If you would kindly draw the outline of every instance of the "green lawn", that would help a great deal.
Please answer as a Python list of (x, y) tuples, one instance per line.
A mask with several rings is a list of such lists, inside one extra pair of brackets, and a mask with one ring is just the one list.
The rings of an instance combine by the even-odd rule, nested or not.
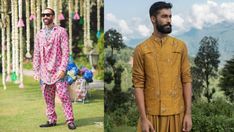
[[(60, 103), (56, 103), (56, 110), (58, 117), (57, 126), (50, 128), (41, 128), (38, 126), (42, 123), (44, 123), (47, 119), (45, 115), (45, 106), (42, 94), (38, 84), (39, 83), (35, 81), (30, 77), (24, 76), (25, 84), (25, 89), (19, 89), (17, 84), (9, 83), (7, 85), (7, 90), (3, 90), (2, 82), (2, 78), (0, 76), (0, 131), (3, 132), (48, 132), (46, 131), (53, 132), (64, 132), (69, 131), (65, 123), (65, 119), (62, 108)], [(92, 96), (89, 99), (85, 104), (79, 103), (73, 103), (73, 108), (75, 119), (75, 124), (79, 127), (74, 131), (83, 132), (104, 132), (103, 126), (104, 106), (103, 94), (103, 90), (91, 90), (90, 92)]]
[(114, 127), (112, 131), (113, 132), (136, 132), (136, 127), (124, 126), (120, 126), (118, 127)]

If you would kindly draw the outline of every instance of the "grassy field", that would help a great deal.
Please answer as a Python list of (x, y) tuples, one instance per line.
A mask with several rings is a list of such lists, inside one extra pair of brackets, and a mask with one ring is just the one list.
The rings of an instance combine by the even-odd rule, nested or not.
[(113, 128), (112, 132), (136, 132), (136, 127), (124, 126), (119, 126), (121, 127), (117, 127)]
[[(61, 105), (58, 101), (56, 104), (56, 110), (58, 117), (57, 126), (50, 128), (40, 128), (39, 125), (46, 122), (47, 119), (45, 115), (45, 106), (42, 94), (38, 84), (39, 83), (35, 81), (30, 77), (25, 76), (24, 79), (25, 89), (19, 89), (17, 84), (9, 83), (7, 85), (7, 90), (3, 90), (2, 81), (1, 76), (0, 79), (0, 132), (48, 132), (46, 131), (55, 132), (64, 132), (69, 131), (65, 123), (65, 119)], [(79, 127), (74, 131), (83, 132), (103, 132), (103, 123), (104, 109), (103, 90), (91, 90), (90, 92), (92, 96), (88, 99), (90, 100), (84, 104), (80, 103), (73, 103), (73, 108), (75, 119), (75, 124)]]

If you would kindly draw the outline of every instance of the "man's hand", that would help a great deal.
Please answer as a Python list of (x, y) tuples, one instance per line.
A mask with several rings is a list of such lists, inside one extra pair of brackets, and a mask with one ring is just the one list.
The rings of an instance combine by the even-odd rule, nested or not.
[(183, 132), (189, 132), (190, 131), (192, 127), (192, 123), (191, 114), (185, 114), (183, 121)]
[(155, 132), (154, 128), (153, 127), (153, 126), (149, 120), (145, 118), (146, 119), (141, 119), (141, 124), (142, 132)]
[(34, 80), (35, 80), (39, 81), (40, 79), (38, 76), (34, 75)]
[(60, 71), (58, 75), (58, 78), (61, 79), (65, 77), (65, 75), (66, 75), (64, 71)]

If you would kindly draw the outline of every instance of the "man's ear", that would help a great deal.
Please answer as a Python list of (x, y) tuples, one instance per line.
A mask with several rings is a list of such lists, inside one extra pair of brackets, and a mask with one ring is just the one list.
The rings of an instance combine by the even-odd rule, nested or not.
[(154, 16), (149, 17), (151, 18), (152, 23), (155, 23), (156, 21), (156, 17)]

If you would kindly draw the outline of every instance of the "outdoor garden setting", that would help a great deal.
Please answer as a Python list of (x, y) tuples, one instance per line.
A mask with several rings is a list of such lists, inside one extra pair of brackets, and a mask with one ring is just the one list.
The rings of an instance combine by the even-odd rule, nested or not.
[(104, 24), (103, 20), (104, 0), (60, 0), (56, 1), (52, 0), (0, 0), (0, 40), (1, 44), (0, 79), (0, 131), (18, 131), (22, 132), (41, 131), (68, 131), (67, 127), (64, 127), (66, 121), (62, 109), (60, 100), (56, 97), (56, 111), (58, 114), (58, 126), (47, 129), (41, 129), (38, 125), (46, 121), (45, 110), (45, 104), (39, 82), (33, 79), (33, 66), (32, 62), (33, 58), (34, 40), (36, 33), (46, 26), (42, 22), (41, 14), (44, 9), (48, 7), (54, 9), (55, 13), (54, 23), (66, 29), (69, 37), (69, 61), (65, 78), (70, 85), (69, 90), (71, 99), (73, 102), (73, 107), (75, 122), (78, 131), (103, 131), (104, 113), (104, 85), (103, 81), (104, 77), (104, 37), (103, 30)]
[[(38, 126), (46, 120), (45, 111), (45, 105), (43, 97), (37, 81), (32, 80), (32, 76), (24, 76), (24, 80), (25, 88), (20, 90), (17, 86), (17, 84), (11, 83), (8, 84), (7, 90), (0, 89), (0, 106), (1, 104), (0, 111), (0, 125), (1, 131), (12, 132), (16, 131), (21, 132), (43, 132), (47, 131), (56, 132), (64, 132), (69, 131), (65, 124), (65, 119), (61, 105), (61, 103), (56, 99), (56, 111), (58, 118), (57, 126), (52, 128), (41, 128)], [(104, 103), (103, 98), (103, 90), (93, 90), (88, 91), (91, 95), (85, 103), (81, 102), (73, 102), (73, 109), (75, 120), (75, 124), (77, 124), (77, 131), (85, 132), (88, 131), (103, 132), (103, 121), (104, 111), (103, 107)], [(0, 86), (2, 89), (2, 82)]]

